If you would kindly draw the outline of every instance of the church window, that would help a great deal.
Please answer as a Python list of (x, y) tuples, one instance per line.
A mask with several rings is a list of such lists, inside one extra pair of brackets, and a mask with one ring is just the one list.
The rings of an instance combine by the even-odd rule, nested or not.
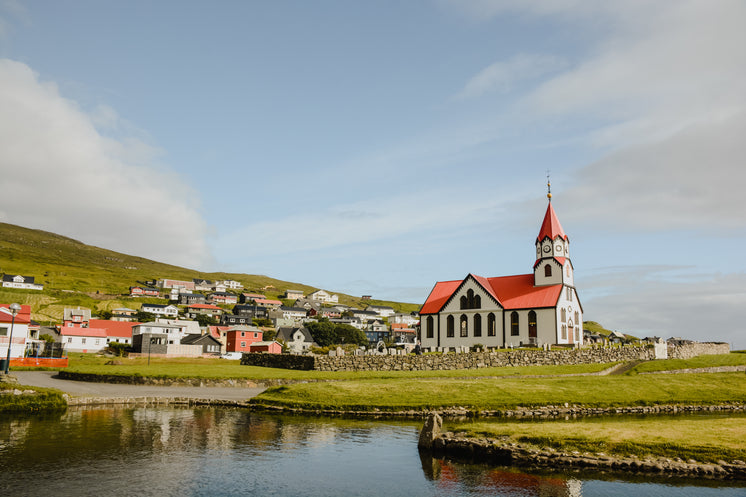
[(451, 314), (447, 318), (447, 337), (454, 337), (454, 333), (455, 327), (454, 318)]
[(474, 317), (474, 336), (477, 337), (481, 337), (482, 335), (482, 324), (481, 315), (477, 313)]
[(567, 338), (567, 326), (563, 324), (561, 328), (561, 338), (564, 340), (568, 339)]
[(466, 295), (461, 296), (460, 301), (460, 309), (477, 309), (481, 308), (481, 298), (479, 295), (475, 295), (474, 291), (471, 288)]
[(468, 319), (466, 315), (461, 315), (460, 320), (460, 336), (463, 337), (467, 337), (468, 335)]
[(495, 336), (496, 334), (496, 321), (494, 313), (490, 313), (488, 316), (488, 320), (487, 331), (488, 336)]
[(536, 312), (532, 310), (528, 315), (528, 323), (529, 337), (537, 338), (537, 317)]
[(552, 269), (550, 264), (546, 264), (544, 267), (544, 273), (545, 277), (551, 277), (552, 275)]
[(566, 291), (567, 299), (568, 301), (572, 301), (573, 299), (573, 293), (571, 288), (567, 286)]
[(566, 310), (565, 308), (561, 308), (561, 322), (565, 323), (567, 321)]
[(576, 310), (574, 315), (575, 319), (575, 323), (579, 323), (580, 322), (579, 319), (579, 312), (577, 311)]
[(472, 308), (476, 309), (480, 309), (481, 307), (481, 298), (479, 295), (475, 295), (474, 298), (473, 302), (473, 306)]
[(434, 336), (434, 321), (433, 316), (428, 316), (426, 322), (426, 334), (427, 338), (433, 338)]
[(519, 334), (519, 317), (517, 312), (513, 311), (511, 314), (511, 336), (518, 336)]
[(569, 263), (566, 267), (566, 276), (569, 277), (570, 277), (570, 268)]
[(463, 295), (465, 296), (461, 296), (460, 301), (460, 309), (468, 309), (468, 301), (467, 296)]

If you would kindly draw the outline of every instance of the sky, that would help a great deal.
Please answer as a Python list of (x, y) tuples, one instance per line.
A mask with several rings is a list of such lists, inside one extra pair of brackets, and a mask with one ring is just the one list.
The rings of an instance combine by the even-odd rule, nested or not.
[(592, 0), (429, 0), (361, 2), (344, 0), (228, 1), (0, 0), (0, 221), (50, 231), (93, 245), (207, 272), (222, 271), (265, 275), (332, 291), (423, 304), (436, 281), (459, 280), (471, 273), (486, 277), (531, 273), (535, 257), (535, 241), (547, 204), (547, 174), (551, 180), (554, 207), (568, 237), (584, 318), (629, 334), (730, 342), (735, 349), (746, 349), (746, 211), (742, 205), (746, 181), (746, 3), (739, 0), (674, 0), (599, 2)]

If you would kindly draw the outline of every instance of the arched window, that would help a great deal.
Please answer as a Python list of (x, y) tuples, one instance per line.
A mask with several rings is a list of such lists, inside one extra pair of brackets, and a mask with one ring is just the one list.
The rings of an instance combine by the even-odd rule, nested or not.
[(476, 309), (480, 309), (481, 307), (481, 299), (479, 295), (475, 295), (474, 298), (473, 302), (473, 306), (472, 308)]
[(488, 316), (487, 331), (487, 335), (490, 336), (495, 336), (496, 334), (496, 321), (494, 313), (489, 313)]
[(574, 319), (575, 323), (579, 323), (580, 321), (579, 316), (579, 312), (577, 311), (575, 311), (574, 315)]
[(461, 296), (460, 301), (460, 309), (468, 309), (468, 301), (467, 296), (463, 295), (465, 296)]
[(532, 310), (528, 315), (528, 324), (529, 338), (537, 338), (537, 319), (536, 312)]
[(454, 337), (454, 332), (455, 328), (454, 321), (454, 317), (450, 314), (447, 318), (447, 337)]
[(433, 338), (434, 336), (434, 321), (433, 316), (428, 316), (426, 322), (426, 334), (427, 338)]
[(565, 323), (567, 321), (566, 310), (565, 308), (561, 308), (561, 322)]
[(564, 340), (568, 339), (567, 338), (567, 327), (564, 323), (561, 327), (561, 338)]
[(460, 337), (468, 337), (468, 319), (466, 315), (461, 315), (460, 320)]
[(545, 278), (546, 277), (551, 277), (552, 275), (552, 269), (550, 264), (546, 264), (544, 267)]
[(511, 336), (518, 336), (519, 334), (519, 317), (517, 312), (513, 311), (511, 314)]
[(474, 337), (481, 337), (482, 335), (482, 324), (481, 315), (477, 313), (474, 317)]

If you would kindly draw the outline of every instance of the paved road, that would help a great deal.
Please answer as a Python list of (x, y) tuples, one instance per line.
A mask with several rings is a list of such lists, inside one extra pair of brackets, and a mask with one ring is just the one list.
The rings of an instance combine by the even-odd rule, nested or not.
[(168, 386), (133, 385), (76, 381), (59, 379), (54, 371), (12, 371), (10, 375), (16, 377), (21, 385), (55, 388), (74, 396), (103, 397), (157, 397), (166, 398), (183, 397), (199, 399), (227, 400), (232, 401), (244, 401), (262, 392), (265, 388), (221, 387), (190, 387)]

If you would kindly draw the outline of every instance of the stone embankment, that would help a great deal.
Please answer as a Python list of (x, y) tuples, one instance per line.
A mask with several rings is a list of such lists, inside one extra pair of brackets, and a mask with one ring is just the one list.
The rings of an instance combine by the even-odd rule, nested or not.
[(108, 375), (81, 373), (61, 370), (56, 374), (60, 379), (67, 380), (103, 383), (138, 385), (192, 387), (224, 387), (247, 388), (266, 388), (272, 386), (277, 386), (296, 382), (295, 380), (265, 379), (259, 382), (249, 379), (217, 379), (195, 378), (164, 378), (140, 376)]
[(441, 433), (442, 419), (436, 414), (431, 414), (426, 421), (419, 438), (419, 446), (421, 450), (431, 451), (435, 455), (443, 455), (463, 460), (497, 465), (558, 470), (586, 470), (718, 479), (731, 479), (746, 480), (746, 462), (739, 460), (728, 461), (720, 460), (715, 463), (690, 460), (685, 461), (677, 458), (622, 456), (609, 455), (604, 453), (587, 453), (558, 451), (551, 448), (538, 448), (494, 439), (461, 437), (449, 432)]
[(134, 406), (201, 406), (228, 407), (247, 407), (249, 403), (240, 401), (178, 397), (173, 398), (163, 397), (73, 397), (66, 394), (62, 396), (64, 397), (69, 407), (88, 406), (111, 406), (115, 405)]
[[(337, 355), (331, 356), (279, 354), (244, 354), (240, 364), (248, 365), (299, 370), (338, 371), (393, 371), (477, 369), (493, 367), (588, 364), (646, 360), (656, 359), (654, 346), (592, 346), (577, 349), (527, 350), (499, 349), (480, 352), (411, 354), (401, 355)], [(668, 346), (668, 357), (684, 359), (707, 354), (728, 354), (730, 350), (728, 343), (694, 343)]]

